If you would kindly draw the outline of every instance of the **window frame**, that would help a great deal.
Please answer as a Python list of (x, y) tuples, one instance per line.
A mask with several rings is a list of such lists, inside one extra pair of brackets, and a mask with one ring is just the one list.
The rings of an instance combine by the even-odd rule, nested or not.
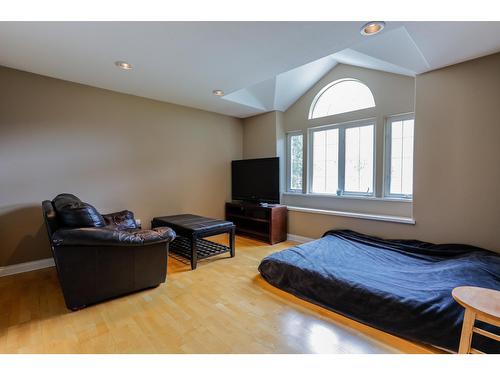
[[(306, 193), (311, 195), (357, 197), (376, 197), (376, 155), (377, 143), (376, 139), (377, 129), (377, 122), (375, 117), (324, 125), (308, 128), (307, 139), (307, 167), (306, 172), (307, 176)], [(345, 130), (349, 128), (361, 127), (373, 125), (373, 157), (372, 184), (373, 188), (371, 193), (349, 192), (345, 192)], [(339, 167), (338, 174), (338, 187), (341, 191), (340, 196), (335, 192), (321, 193), (312, 191), (313, 173), (313, 143), (314, 133), (320, 131), (329, 130), (332, 129), (339, 129), (338, 163)]]
[[(388, 198), (406, 200), (413, 200), (413, 192), (411, 195), (405, 194), (398, 194), (390, 193), (391, 173), (391, 165), (392, 153), (391, 146), (392, 136), (392, 123), (397, 121), (414, 120), (414, 134), (415, 132), (415, 112), (409, 112), (407, 113), (387, 116), (385, 122), (384, 141), (385, 145), (384, 162), (384, 176), (383, 197)], [(415, 148), (415, 138), (413, 134), (413, 151)], [(413, 173), (414, 171), (414, 157), (413, 159)], [(413, 191), (413, 185), (412, 187), (412, 193)]]
[[(286, 191), (290, 193), (302, 193), (306, 191), (304, 181), (305, 183), (304, 175), (306, 172), (304, 166), (304, 162), (306, 142), (306, 138), (304, 132), (301, 130), (297, 130), (295, 131), (290, 131), (286, 133)], [(292, 162), (291, 153), (291, 140), (292, 136), (296, 136), (301, 134), (302, 138), (302, 189), (292, 189), (291, 184), (291, 166)]]

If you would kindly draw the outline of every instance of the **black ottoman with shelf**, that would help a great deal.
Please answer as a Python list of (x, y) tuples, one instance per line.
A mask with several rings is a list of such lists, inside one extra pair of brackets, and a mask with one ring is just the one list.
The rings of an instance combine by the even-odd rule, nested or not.
[[(167, 226), (173, 229), (177, 235), (176, 239), (170, 244), (170, 252), (174, 253), (190, 260), (192, 270), (196, 269), (198, 260), (229, 252), (232, 258), (235, 254), (235, 226), (232, 222), (223, 220), (215, 219), (189, 214), (176, 215), (159, 217), (154, 217), (151, 224), (152, 228), (164, 226)], [(229, 233), (229, 246), (223, 245), (204, 239), (206, 237), (224, 233)]]

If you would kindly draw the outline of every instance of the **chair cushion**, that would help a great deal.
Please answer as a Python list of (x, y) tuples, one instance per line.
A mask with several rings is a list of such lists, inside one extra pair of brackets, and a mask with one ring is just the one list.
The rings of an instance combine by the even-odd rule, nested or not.
[(104, 219), (100, 213), (91, 205), (82, 201), (72, 194), (60, 194), (52, 201), (57, 214), (58, 221), (62, 227), (80, 228), (81, 227), (103, 227), (106, 225)]

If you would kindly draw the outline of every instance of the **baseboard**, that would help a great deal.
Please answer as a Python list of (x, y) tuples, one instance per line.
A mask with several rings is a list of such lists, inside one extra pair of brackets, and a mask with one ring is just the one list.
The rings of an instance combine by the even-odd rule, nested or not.
[(296, 242), (300, 243), (304, 243), (309, 242), (314, 240), (314, 238), (311, 238), (297, 235), (288, 233), (287, 236), (287, 240)]
[(0, 277), (12, 275), (27, 272), (45, 268), (53, 267), (55, 264), (53, 258), (44, 259), (28, 262), (0, 267)]

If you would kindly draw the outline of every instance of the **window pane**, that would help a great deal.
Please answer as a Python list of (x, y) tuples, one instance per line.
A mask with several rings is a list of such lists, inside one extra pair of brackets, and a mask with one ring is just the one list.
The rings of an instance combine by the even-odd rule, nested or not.
[(359, 127), (347, 128), (345, 134), (345, 192), (368, 193), (373, 193), (373, 180), (374, 136), (374, 125)]
[(303, 135), (301, 134), (290, 135), (290, 190), (302, 190), (303, 170)]
[(390, 194), (411, 195), (412, 193), (413, 181), (413, 145), (414, 119), (407, 119), (409, 120), (395, 121), (391, 123), (391, 157)]
[(311, 119), (354, 111), (362, 109), (375, 107), (375, 104), (373, 96), (369, 88), (361, 82), (354, 80), (343, 80), (327, 88), (313, 104), (314, 106), (310, 114)]
[(312, 186), (312, 192), (321, 193), (336, 193), (338, 188), (338, 164), (339, 142), (339, 129), (329, 129), (331, 130), (317, 131), (313, 133), (313, 169), (312, 173), (313, 177)]

